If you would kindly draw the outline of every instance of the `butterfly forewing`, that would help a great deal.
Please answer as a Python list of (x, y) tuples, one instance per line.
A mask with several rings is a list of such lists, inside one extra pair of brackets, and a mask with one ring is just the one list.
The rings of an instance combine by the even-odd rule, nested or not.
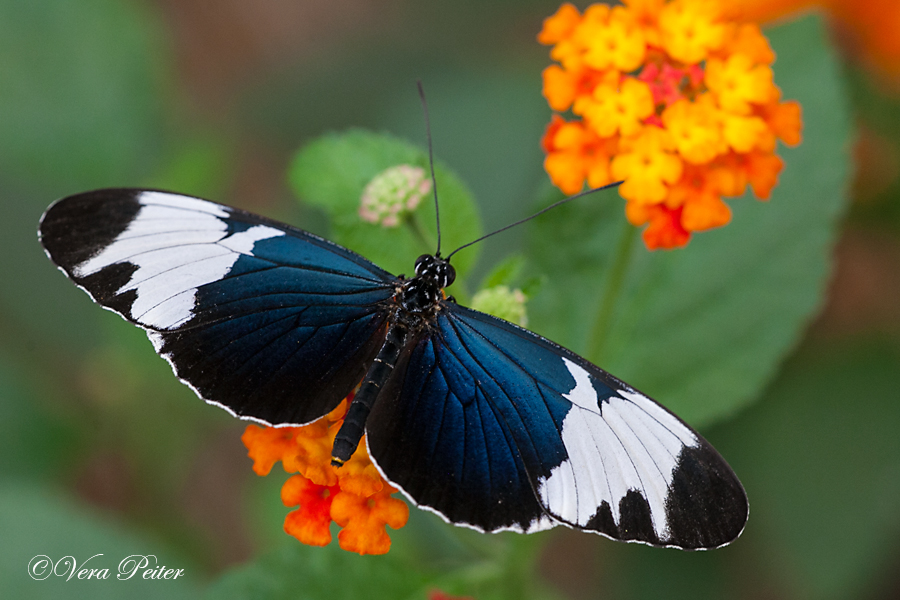
[(195, 198), (156, 191), (113, 189), (86, 193), (60, 200), (47, 211), (40, 226), (41, 240), (51, 259), (96, 301), (146, 329), (158, 352), (169, 360), (177, 374), (203, 398), (241, 415), (274, 424), (310, 422), (328, 412), (357, 385), (385, 337), (386, 303), (394, 293), (394, 277), (358, 255), (306, 232), (231, 208)]
[(397, 398), (380, 398), (370, 418), (369, 445), (373, 459), (413, 500), (455, 521), (488, 531), (511, 529), (531, 531), (557, 522), (617, 539), (686, 548), (720, 547), (739, 536), (748, 515), (744, 489), (726, 463), (704, 439), (660, 405), (576, 355), (528, 331), (476, 311), (445, 302), (430, 332), (418, 341), (407, 360)]

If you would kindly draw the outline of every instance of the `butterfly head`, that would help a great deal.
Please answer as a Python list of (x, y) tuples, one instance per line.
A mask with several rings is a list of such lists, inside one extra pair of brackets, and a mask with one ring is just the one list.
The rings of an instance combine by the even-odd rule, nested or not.
[(421, 314), (433, 312), (444, 297), (441, 290), (454, 282), (455, 278), (455, 270), (446, 259), (427, 254), (419, 257), (416, 262), (415, 267), (416, 277), (404, 282), (399, 300), (404, 309), (409, 312)]
[(423, 254), (416, 260), (415, 267), (416, 276), (432, 279), (441, 289), (447, 287), (454, 282), (456, 275), (455, 270), (449, 261), (440, 257), (427, 254)]

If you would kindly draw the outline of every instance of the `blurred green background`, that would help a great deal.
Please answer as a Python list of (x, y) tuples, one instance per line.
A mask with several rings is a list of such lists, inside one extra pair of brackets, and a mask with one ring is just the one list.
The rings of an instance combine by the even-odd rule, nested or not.
[[(49, 263), (36, 240), (37, 219), (51, 201), (79, 191), (108, 186), (162, 187), (226, 202), (329, 236), (329, 212), (297, 200), (287, 180), (296, 150), (325, 132), (363, 126), (422, 145), (425, 133), (414, 81), (421, 78), (428, 92), (436, 156), (470, 188), (487, 231), (526, 215), (552, 197), (538, 141), (551, 114), (540, 94), (540, 72), (550, 61), (534, 36), (558, 4), (539, 0), (433, 2), (352, 0), (315, 2), (162, 0), (0, 0), (0, 545), (0, 596), (12, 598), (224, 597), (331, 598), (425, 598), (431, 588), (482, 598), (900, 598), (900, 122), (898, 84), (859, 66), (815, 16), (767, 31), (778, 54), (775, 79), (788, 97), (804, 103), (804, 146), (780, 151), (787, 165), (770, 203), (736, 199), (733, 224), (699, 236), (685, 249), (651, 255), (639, 247), (599, 363), (675, 409), (718, 447), (744, 482), (752, 505), (749, 525), (735, 545), (714, 552), (688, 553), (627, 545), (563, 529), (530, 536), (482, 536), (448, 527), (433, 515), (415, 511), (387, 557), (355, 557), (336, 548), (305, 548), (281, 532), (280, 471), (258, 479), (239, 439), (244, 425), (205, 405), (176, 381), (140, 331), (94, 305)], [(463, 295), (507, 257), (518, 257), (535, 286), (529, 312), (533, 329), (583, 353), (583, 316), (604, 287), (604, 268), (623, 230), (622, 201), (613, 194), (591, 198), (484, 243)], [(36, 555), (85, 561), (101, 552), (90, 564), (114, 568), (125, 556), (150, 554), (187, 574), (175, 581), (30, 579), (27, 564)], [(536, 559), (541, 587), (524, 586)]]

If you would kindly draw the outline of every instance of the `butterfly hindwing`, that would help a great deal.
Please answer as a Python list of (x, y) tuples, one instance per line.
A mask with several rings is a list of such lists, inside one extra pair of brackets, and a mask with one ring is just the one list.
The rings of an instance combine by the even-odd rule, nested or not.
[(147, 330), (156, 350), (170, 362), (177, 375), (206, 400), (224, 406), (236, 414), (274, 424), (308, 422), (328, 412), (356, 386), (383, 342), (387, 315), (385, 304), (394, 292), (394, 277), (356, 254), (316, 236), (252, 214), (188, 196), (147, 190), (109, 189), (77, 195), (59, 201), (48, 209), (40, 225), (41, 240), (51, 260), (99, 303)]
[(615, 539), (686, 548), (718, 547), (737, 537), (746, 521), (747, 503), (743, 488), (727, 464), (705, 440), (663, 407), (578, 356), (526, 330), (496, 318), (445, 302), (431, 330), (419, 340), (394, 384), (399, 394), (382, 394), (370, 417), (367, 433), (371, 455), (383, 472), (417, 503), (431, 508), (449, 520), (489, 531), (508, 529), (532, 531), (559, 523), (603, 534)]
[[(419, 506), (432, 509), (450, 522), (484, 531), (512, 530), (522, 532), (532, 532), (553, 526), (537, 501), (511, 427), (521, 426), (521, 421), (512, 426), (514, 408), (509, 402), (495, 402), (489, 396), (498, 392), (488, 373), (473, 368), (465, 355), (460, 362), (456, 348), (441, 334), (431, 329), (407, 347), (367, 420), (366, 439), (370, 455), (388, 479)], [(439, 317), (440, 326), (446, 325), (446, 317)]]

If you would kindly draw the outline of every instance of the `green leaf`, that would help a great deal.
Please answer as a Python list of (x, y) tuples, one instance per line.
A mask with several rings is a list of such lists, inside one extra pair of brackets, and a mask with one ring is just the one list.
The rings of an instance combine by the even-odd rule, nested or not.
[[(332, 239), (364, 256), (390, 272), (409, 274), (418, 255), (435, 252), (436, 232), (434, 206), (430, 198), (422, 201), (412, 215), (425, 238), (425, 242), (408, 226), (388, 228), (363, 221), (358, 214), (363, 189), (372, 178), (386, 169), (401, 164), (410, 164), (428, 170), (428, 156), (422, 149), (387, 135), (358, 130), (353, 130), (346, 133), (325, 135), (299, 151), (290, 167), (289, 178), (293, 190), (304, 202), (324, 209), (331, 218)], [(440, 201), (442, 246), (443, 254), (478, 237), (482, 230), (475, 205), (467, 188), (452, 172), (436, 161), (435, 170)], [(477, 260), (477, 251), (459, 253), (453, 262), (460, 280)]]
[(454, 531), (441, 524), (421, 546), (410, 552), (410, 546), (416, 545), (404, 531), (391, 532), (391, 536), (406, 537), (406, 541), (382, 556), (361, 556), (342, 550), (335, 541), (327, 547), (309, 547), (292, 540), (282, 547), (226, 574), (210, 586), (205, 597), (212, 599), (237, 600), (243, 599), (264, 600), (357, 600), (427, 600), (429, 592), (437, 590), (456, 596), (468, 596), (484, 600), (550, 600), (559, 598), (544, 584), (536, 580), (535, 557), (541, 546), (537, 537), (511, 534), (485, 537), (470, 531), (462, 532), (478, 538), (462, 552), (446, 552), (448, 547), (454, 548)]
[[(599, 356), (587, 356), (601, 366), (658, 399), (694, 425), (708, 424), (751, 402), (774, 374), (780, 362), (796, 343), (821, 302), (828, 277), (836, 227), (846, 203), (851, 127), (838, 67), (819, 19), (810, 17), (767, 32), (778, 57), (774, 69), (785, 98), (799, 100), (803, 107), (804, 141), (799, 147), (778, 150), (786, 164), (770, 200), (762, 203), (749, 196), (732, 201), (733, 222), (718, 230), (696, 234), (686, 249), (647, 252), (637, 235), (631, 243), (631, 259)], [(613, 252), (627, 231), (621, 200), (609, 192), (555, 209), (535, 222), (529, 256), (549, 281), (529, 305), (529, 316), (537, 332), (583, 353), (608, 281)]]
[(399, 600), (416, 597), (425, 598), (428, 575), (395, 559), (390, 555), (364, 557), (344, 551), (335, 545), (322, 548), (305, 546), (293, 540), (279, 550), (227, 574), (209, 588), (206, 597), (224, 600), (251, 599), (289, 599), (356, 600), (362, 598), (369, 600)]
[[(143, 599), (186, 599), (197, 597), (197, 582), (201, 579), (197, 568), (183, 557), (165, 547), (157, 541), (127, 531), (106, 519), (101, 518), (57, 492), (41, 488), (4, 483), (0, 490), (0, 529), (3, 533), (3, 543), (0, 547), (0, 585), (5, 597), (25, 600), (50, 598), (103, 600), (124, 598)], [(29, 565), (34, 558), (42, 555), (55, 563), (68, 556), (87, 568), (108, 569), (108, 579), (78, 579), (77, 574), (68, 579), (64, 561), (57, 571), (63, 576), (47, 573), (38, 565), (34, 571), (48, 575), (43, 580), (29, 577)], [(144, 568), (128, 579), (118, 580), (119, 564), (131, 555), (154, 555), (146, 561), (149, 567), (163, 565), (175, 569), (184, 569), (184, 574), (178, 578), (165, 580), (142, 579)]]
[(517, 253), (509, 256), (496, 265), (484, 279), (479, 289), (483, 289), (490, 288), (502, 285), (511, 286), (515, 285), (525, 267), (525, 258)]

